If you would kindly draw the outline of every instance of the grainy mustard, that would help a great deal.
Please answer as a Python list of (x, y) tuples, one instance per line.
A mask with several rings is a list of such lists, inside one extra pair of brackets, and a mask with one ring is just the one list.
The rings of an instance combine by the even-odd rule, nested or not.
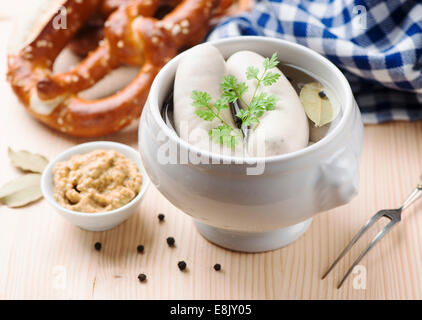
[(120, 153), (113, 150), (96, 150), (86, 154), (72, 156), (69, 160), (57, 163), (53, 170), (55, 191), (54, 196), (57, 202), (62, 206), (71, 210), (81, 212), (93, 213), (110, 211), (123, 206), (130, 202), (139, 193), (142, 183), (142, 176), (136, 164), (130, 159)]

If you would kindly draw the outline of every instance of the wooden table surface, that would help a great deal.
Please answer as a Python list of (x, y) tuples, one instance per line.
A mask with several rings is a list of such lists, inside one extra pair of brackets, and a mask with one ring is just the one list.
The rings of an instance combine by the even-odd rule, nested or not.
[[(339, 291), (335, 284), (353, 260), (382, 226), (377, 227), (360, 241), (325, 281), (319, 279), (329, 264), (368, 218), (381, 208), (398, 207), (419, 181), (422, 170), (422, 122), (411, 123), (392, 123), (365, 127), (365, 141), (360, 174), (361, 182), (358, 196), (349, 204), (318, 215), (305, 235), (288, 247), (267, 253), (251, 254), (231, 252), (213, 245), (199, 235), (189, 217), (171, 205), (154, 187), (150, 188), (138, 213), (116, 228), (106, 232), (88, 232), (75, 227), (56, 214), (46, 201), (42, 200), (22, 209), (11, 209), (0, 206), (0, 299), (30, 298), (85, 299), (301, 299), (422, 299), (422, 203), (415, 204), (405, 212), (403, 221), (362, 261), (357, 274), (353, 274)], [(10, 30), (10, 20), (4, 18), (0, 9), (0, 185), (20, 174), (10, 165), (7, 155), (7, 146), (41, 153), (50, 158), (69, 147), (89, 140), (70, 138), (48, 129), (30, 117), (17, 101), (5, 80), (5, 43)], [(137, 147), (136, 129), (104, 138)], [(181, 273), (176, 266), (180, 259), (188, 263), (188, 272)], [(166, 246), (167, 236), (175, 236), (176, 247), (171, 249)], [(140, 272), (148, 275), (148, 282), (140, 283), (136, 277)], [(160, 211), (166, 215), (165, 223), (158, 224), (157, 215)], [(139, 243), (145, 245), (145, 254), (138, 254), (135, 249)], [(99, 240), (103, 246), (101, 252), (94, 251), (94, 244)], [(211, 267), (217, 262), (222, 265), (222, 272), (216, 272)]]

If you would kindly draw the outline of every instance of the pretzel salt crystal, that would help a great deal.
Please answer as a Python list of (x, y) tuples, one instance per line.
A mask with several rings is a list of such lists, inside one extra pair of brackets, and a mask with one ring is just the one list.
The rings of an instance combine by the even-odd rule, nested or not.
[[(120, 130), (139, 117), (154, 78), (162, 66), (177, 54), (178, 50), (184, 46), (201, 40), (207, 31), (207, 27), (213, 11), (218, 5), (219, 0), (184, 0), (170, 13), (160, 20), (140, 14), (150, 15), (158, 6), (158, 0), (134, 0), (128, 5), (119, 8), (108, 18), (105, 27), (105, 38), (102, 44), (73, 69), (64, 73), (53, 75), (51, 69), (57, 56), (73, 37), (78, 29), (96, 12), (101, 4), (100, 0), (68, 0), (62, 5), (66, 8), (68, 29), (54, 29), (52, 17), (36, 38), (16, 55), (9, 55), (8, 64), (8, 78), (14, 91), (32, 115), (53, 128), (74, 136), (100, 136)], [(90, 87), (112, 70), (123, 63), (142, 67), (137, 76), (125, 89), (109, 97), (90, 101), (82, 99), (76, 94)]]

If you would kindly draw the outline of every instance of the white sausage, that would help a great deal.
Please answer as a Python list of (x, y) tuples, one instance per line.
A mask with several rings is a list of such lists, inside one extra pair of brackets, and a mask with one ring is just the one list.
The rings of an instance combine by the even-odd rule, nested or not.
[[(261, 85), (256, 94), (258, 94), (263, 91), (267, 93), (276, 95), (279, 99), (276, 104), (275, 110), (265, 112), (263, 116), (259, 118), (260, 124), (253, 127), (249, 134), (248, 143), (248, 156), (267, 156), (283, 154), (295, 151), (304, 148), (308, 145), (309, 137), (309, 133), (308, 120), (297, 94), (290, 83), (279, 69), (275, 68), (270, 70), (280, 74), (280, 78), (275, 83), (270, 86), (265, 86)], [(239, 51), (231, 56), (226, 63), (228, 73), (235, 76), (241, 82), (245, 82), (248, 86), (248, 90), (242, 97), (249, 104), (258, 80), (247, 80), (245, 73), (248, 66), (253, 66), (259, 68), (259, 76), (263, 71), (263, 62), (265, 58), (258, 54), (250, 51)], [(244, 109), (245, 106), (241, 104)]]

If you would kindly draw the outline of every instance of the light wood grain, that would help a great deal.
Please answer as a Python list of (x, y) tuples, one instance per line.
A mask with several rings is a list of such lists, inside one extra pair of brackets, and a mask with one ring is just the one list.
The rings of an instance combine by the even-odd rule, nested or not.
[[(285, 248), (262, 254), (246, 254), (231, 252), (213, 245), (199, 235), (190, 218), (175, 208), (152, 187), (138, 213), (118, 227), (110, 231), (97, 233), (84, 231), (70, 224), (55, 213), (45, 200), (24, 208), (12, 210), (4, 206), (0, 207), (0, 299), (29, 298), (90, 299), (110, 298), (119, 299), (201, 299), (390, 299), (422, 299), (422, 203), (412, 206), (405, 212), (403, 221), (360, 263), (367, 269), (366, 290), (354, 289), (352, 276), (339, 291), (334, 287), (348, 266), (374, 235), (376, 230), (371, 231), (323, 282), (320, 277), (330, 263), (366, 220), (381, 208), (397, 207), (418, 182), (422, 167), (422, 122), (366, 126), (364, 149), (361, 165), (361, 182), (359, 194), (350, 204), (321, 214), (315, 218), (310, 229), (295, 243)], [(7, 157), (7, 146), (39, 152), (51, 158), (68, 147), (88, 140), (70, 138), (52, 131), (31, 118), (19, 104), (5, 82), (5, 45), (10, 26), (9, 20), (1, 20), (0, 27), (0, 185), (20, 173), (9, 165)], [(110, 136), (106, 139), (125, 143), (137, 147), (136, 129)], [(188, 271), (183, 273), (177, 269), (179, 259), (188, 262)], [(176, 238), (176, 248), (168, 248), (165, 240), (169, 235)], [(148, 275), (147, 283), (140, 283), (136, 277), (141, 271)], [(103, 242), (102, 252), (94, 251), (93, 246), (96, 241)], [(166, 214), (165, 223), (158, 223), (157, 215), (160, 211)], [(138, 254), (135, 247), (139, 244), (145, 244), (145, 254)], [(211, 268), (216, 261), (224, 267), (220, 273)]]

